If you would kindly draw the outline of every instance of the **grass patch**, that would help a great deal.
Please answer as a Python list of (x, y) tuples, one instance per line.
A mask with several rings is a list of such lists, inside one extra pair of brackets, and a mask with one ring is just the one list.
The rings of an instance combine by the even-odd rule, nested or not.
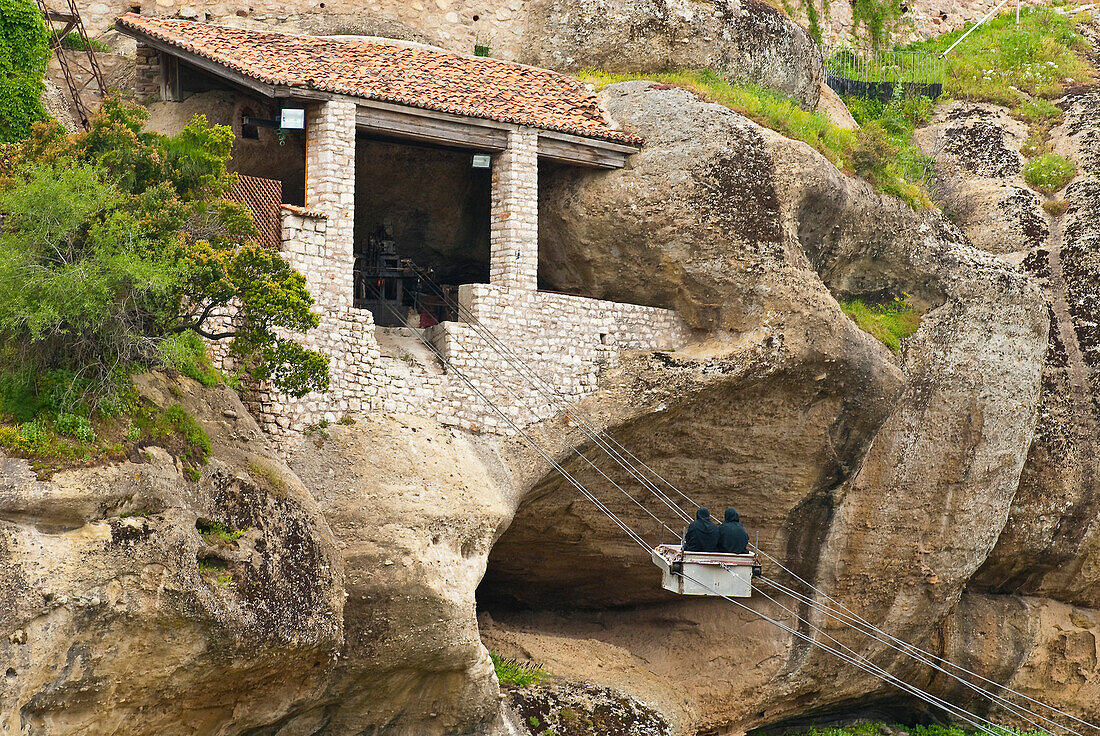
[(1055, 217), (1059, 217), (1065, 214), (1068, 210), (1070, 206), (1068, 200), (1063, 199), (1061, 200), (1048, 200), (1043, 202), (1042, 205), (1043, 209), (1049, 214)]
[(82, 51), (89, 47), (94, 51), (100, 53), (106, 53), (110, 51), (110, 47), (106, 44), (95, 39), (89, 38), (86, 45), (83, 38), (76, 32), (71, 32), (62, 38), (61, 44), (64, 48), (72, 50)]
[(605, 71), (589, 70), (581, 73), (580, 80), (599, 89), (616, 82), (648, 80), (683, 88), (693, 92), (703, 99), (728, 107), (761, 125), (808, 144), (823, 155), (839, 169), (862, 176), (882, 191), (900, 198), (915, 208), (932, 207), (923, 186), (929, 171), (928, 162), (912, 139), (912, 121), (900, 127), (896, 124), (918, 108), (925, 109), (924, 118), (931, 112), (932, 102), (912, 104), (905, 99), (880, 108), (879, 115), (889, 113), (889, 120), (872, 121), (856, 132), (837, 128), (825, 114), (803, 110), (796, 100), (755, 85), (732, 85), (719, 75), (705, 70), (686, 70), (653, 74), (613, 73)]
[(863, 330), (878, 339), (896, 354), (900, 349), (901, 340), (915, 333), (919, 327), (922, 313), (904, 298), (895, 298), (893, 302), (883, 305), (869, 305), (858, 299), (839, 303), (842, 311), (847, 315)]
[(33, 470), (43, 479), (62, 469), (93, 466), (127, 459), (134, 448), (149, 445), (160, 445), (185, 462), (184, 471), (192, 481), (199, 476), (198, 466), (205, 464), (212, 450), (209, 438), (195, 419), (178, 404), (163, 410), (140, 398), (130, 396), (122, 413), (115, 415), (99, 413), (54, 413), (43, 411), (29, 421), (22, 421), (0, 401), (0, 450), (10, 456), (28, 460)]
[[(1059, 15), (1050, 7), (1021, 8), (1019, 29), (1015, 24), (1015, 10), (1006, 11), (976, 30), (947, 55), (947, 74), (944, 91), (947, 96), (992, 102), (1009, 107), (1024, 106), (1024, 97), (1021, 93), (1043, 98), (1058, 97), (1067, 86), (1087, 82), (1095, 71), (1086, 58), (1088, 44), (1077, 30), (1077, 25), (1089, 17), (1085, 12), (1070, 16)], [(904, 50), (942, 53), (967, 30), (960, 29), (939, 37), (911, 44)]]
[(271, 490), (281, 491), (285, 490), (287, 486), (286, 482), (275, 469), (256, 459), (249, 459), (247, 463), (247, 467), (249, 474), (256, 478), (261, 479), (266, 483)]
[(515, 658), (505, 658), (495, 652), (489, 651), (499, 683), (503, 685), (512, 685), (520, 687), (525, 687), (532, 684), (538, 684), (546, 672), (537, 665), (521, 662)]
[(1040, 192), (1050, 195), (1064, 188), (1073, 178), (1076, 174), (1076, 166), (1074, 162), (1063, 156), (1053, 153), (1045, 153), (1030, 160), (1023, 169), (1023, 176), (1028, 185)]
[(1032, 124), (1041, 123), (1057, 123), (1063, 118), (1063, 111), (1048, 100), (1040, 98), (1034, 98), (1015, 108), (1014, 112), (1018, 117)]
[(196, 419), (179, 404), (175, 404), (164, 410), (151, 410), (147, 408), (134, 412), (131, 418), (132, 425), (137, 427), (142, 436), (154, 443), (172, 443), (166, 446), (176, 456), (195, 465), (201, 465), (206, 463), (212, 451), (210, 439)]

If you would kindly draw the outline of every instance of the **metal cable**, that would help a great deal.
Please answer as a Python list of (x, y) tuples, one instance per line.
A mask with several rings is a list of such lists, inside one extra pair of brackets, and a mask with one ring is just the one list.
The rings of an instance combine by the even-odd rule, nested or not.
[(640, 462), (608, 433), (597, 426), (583, 413), (570, 405), (570, 398), (566, 396), (555, 386), (544, 379), (519, 356), (468, 308), (452, 298), (422, 270), (413, 265), (411, 270), (424, 282), (447, 304), (453, 308), (498, 354), (506, 360), (541, 393), (546, 396), (569, 418), (576, 420), (582, 433), (608, 454), (623, 468), (684, 521), (691, 522), (693, 517), (684, 511), (669, 497), (653, 484), (631, 463), (627, 462), (619, 452), (623, 451), (636, 462)]
[[(1081, 725), (1100, 731), (1100, 727), (1016, 690), (1006, 685), (994, 681), (964, 667), (932, 654), (881, 629), (857, 614), (847, 607), (782, 564), (779, 560), (756, 545), (751, 545), (753, 549), (810, 590), (844, 611), (855, 621), (899, 645), (902, 652), (919, 661), (937, 659), (958, 672), (975, 678), (987, 684), (1000, 689), (1037, 706), (1041, 707)], [(649, 465), (640, 464), (659, 481), (694, 504), (695, 502)], [(1005, 701), (1003, 697), (981, 687), (974, 685), (987, 699)], [(1013, 705), (1044, 721), (1051, 722), (1050, 719), (1024, 706), (1014, 703)], [(1059, 723), (1059, 727), (1079, 736), (1079, 732)], [(848, 623), (849, 627), (856, 628), (854, 624)]]
[[(776, 559), (754, 545), (758, 552), (773, 562), (781, 569), (814, 591), (851, 614), (851, 619), (834, 615), (827, 607), (805, 596), (769, 580), (767, 582), (856, 631), (940, 671), (952, 677), (976, 692), (1004, 707), (1040, 730), (1045, 730), (1014, 709), (1019, 709), (1041, 720), (1052, 724), (1077, 736), (1082, 736), (1078, 732), (965, 680), (937, 665), (929, 659), (932, 655), (879, 629), (785, 567)], [(578, 420), (583, 433), (614, 459), (633, 477), (638, 480), (684, 520), (691, 520), (668, 496), (638, 470), (639, 465), (681, 497), (693, 505), (698, 505), (690, 497), (630, 452), (606, 432), (597, 428), (580, 412), (567, 407), (563, 411), (569, 416)], [(536, 449), (537, 453), (553, 467), (638, 544), (651, 553), (653, 549), (640, 536), (593, 495), (540, 447), (536, 442), (491, 401), (460, 371), (451, 364), (432, 344), (417, 333), (417, 337), (477, 395), (499, 415), (517, 433)], [(466, 308), (450, 299), (425, 274), (419, 274), (446, 301), (457, 307), (460, 313), (466, 312), (468, 323), (503, 357), (511, 363), (534, 384), (536, 389), (558, 401), (565, 399), (557, 389), (546, 382), (531, 369), (502, 341), (498, 338)], [(937, 658), (958, 670), (1073, 720), (1093, 728), (1098, 728), (1092, 724), (979, 675), (946, 660)], [(616, 483), (562, 435), (560, 439), (610, 483), (637, 505), (659, 524), (671, 533), (678, 536), (674, 531), (642, 505), (628, 492)], [(895, 646), (851, 622), (858, 621), (865, 627), (903, 646)], [(483, 370), (487, 370), (474, 353), (467, 348), (467, 352)], [(820, 646), (818, 642), (790, 628), (790, 632)], [(762, 595), (783, 609), (788, 610), (765, 593), (760, 591)], [(506, 389), (516, 400), (522, 400), (506, 385)], [(807, 625), (820, 633), (820, 629), (806, 620)], [(623, 460), (623, 454), (629, 457), (636, 465)], [(730, 601), (749, 610), (754, 610), (736, 601)], [(936, 699), (936, 695), (924, 694), (929, 698)], [(601, 434), (607, 437), (607, 442), (600, 439)], [(958, 707), (942, 701), (950, 708)], [(846, 658), (833, 650), (834, 655)], [(896, 678), (882, 670), (889, 678)], [(622, 454), (612, 448), (611, 442)], [(836, 642), (830, 635), (824, 634), (828, 638)], [(400, 317), (390, 306), (396, 317)], [(717, 594), (729, 600), (728, 596)]]
[(999, 695), (986, 690), (948, 671), (929, 658), (915, 655), (847, 620), (842, 614), (838, 614), (808, 596), (761, 575), (760, 579), (780, 592), (845, 625), (868, 637), (920, 662), (954, 679), (980, 695), (1007, 709), (1015, 716), (1027, 722), (1037, 730), (1050, 733), (1045, 728), (1027, 716), (1033, 716), (1049, 725), (1077, 736), (1082, 735), (1071, 728), (1030, 710)]

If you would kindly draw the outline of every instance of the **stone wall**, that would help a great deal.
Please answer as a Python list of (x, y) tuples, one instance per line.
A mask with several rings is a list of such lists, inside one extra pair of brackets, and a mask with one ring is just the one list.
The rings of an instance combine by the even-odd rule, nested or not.
[[(446, 322), (424, 330), (378, 330), (369, 311), (353, 308), (343, 297), (351, 270), (342, 278), (332, 270), (330, 220), (321, 214), (291, 207), (283, 207), (283, 255), (296, 268), (305, 273), (322, 319), (318, 328), (299, 338), (304, 345), (330, 355), (332, 380), (329, 391), (296, 398), (261, 387), (247, 398), (261, 425), (288, 450), (309, 428), (376, 411), (416, 414), (476, 432), (512, 434), (515, 430), (486, 404), (479, 392), (502, 409), (519, 428), (557, 413), (562, 405), (596, 391), (601, 372), (616, 365), (622, 350), (671, 350), (690, 339), (690, 331), (674, 311), (490, 284), (463, 285), (459, 298), (467, 322)], [(511, 365), (492, 345), (487, 332), (507, 345), (549, 387), (533, 384), (525, 368)], [(440, 361), (433, 349), (469, 379), (469, 384)], [(431, 350), (418, 341), (417, 331), (433, 346)]]
[(508, 133), (507, 149), (494, 157), (490, 236), (490, 282), (504, 286), (534, 290), (537, 285), (538, 255), (538, 130), (531, 128), (521, 128)]

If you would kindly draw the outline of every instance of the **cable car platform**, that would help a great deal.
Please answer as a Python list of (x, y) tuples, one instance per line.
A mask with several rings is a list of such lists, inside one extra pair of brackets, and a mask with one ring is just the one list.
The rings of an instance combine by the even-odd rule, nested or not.
[(683, 552), (681, 545), (657, 545), (651, 554), (653, 561), (662, 571), (662, 588), (681, 595), (743, 597), (752, 597), (752, 578), (761, 574), (755, 553), (741, 555), (705, 552)]

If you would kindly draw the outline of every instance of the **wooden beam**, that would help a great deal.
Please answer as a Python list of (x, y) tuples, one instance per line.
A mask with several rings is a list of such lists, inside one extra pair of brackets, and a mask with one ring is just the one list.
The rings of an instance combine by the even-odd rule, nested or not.
[(609, 169), (624, 168), (627, 156), (639, 151), (638, 147), (552, 131), (541, 131), (539, 135), (539, 157), (568, 164)]
[(356, 124), (359, 131), (395, 138), (400, 138), (489, 152), (502, 151), (507, 147), (507, 136), (508, 128), (505, 124), (483, 125), (481, 120), (407, 107), (366, 105), (361, 103), (357, 109)]

